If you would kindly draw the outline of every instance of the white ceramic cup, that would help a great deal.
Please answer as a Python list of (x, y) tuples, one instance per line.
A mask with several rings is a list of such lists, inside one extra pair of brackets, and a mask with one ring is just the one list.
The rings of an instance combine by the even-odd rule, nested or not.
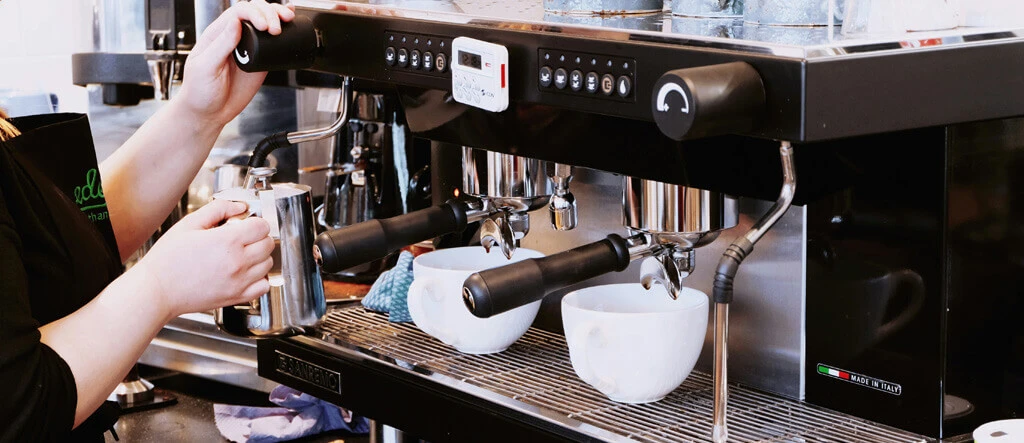
[(464, 304), (462, 296), (462, 284), (473, 273), (527, 259), (543, 257), (541, 252), (520, 248), (516, 249), (512, 260), (508, 260), (496, 249), (489, 254), (480, 246), (436, 250), (419, 256), (413, 262), (414, 279), (409, 289), (408, 300), (409, 312), (414, 322), (421, 330), (464, 353), (473, 354), (485, 354), (503, 351), (523, 335), (528, 329), (537, 315), (541, 301), (537, 301), (486, 319), (475, 317)]
[(690, 374), (700, 354), (704, 341), (708, 319), (708, 296), (701, 291), (684, 287), (677, 300), (672, 300), (662, 286), (656, 285), (650, 290), (645, 290), (639, 283), (595, 286), (579, 290), (566, 295), (562, 301), (562, 317), (572, 365), (579, 377), (614, 401), (625, 403), (646, 403), (662, 399), (680, 385)]

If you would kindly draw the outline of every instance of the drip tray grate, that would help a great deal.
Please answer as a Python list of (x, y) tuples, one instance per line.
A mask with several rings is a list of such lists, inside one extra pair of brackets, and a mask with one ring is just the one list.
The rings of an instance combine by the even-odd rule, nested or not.
[[(564, 336), (532, 328), (505, 352), (486, 355), (463, 354), (420, 331), (414, 325), (389, 323), (386, 315), (367, 311), (360, 306), (332, 310), (324, 319), (320, 327), (323, 339), (353, 347), (416, 367), (417, 371), (439, 374), (501, 395), (533, 407), (633, 440), (647, 442), (710, 442), (713, 401), (713, 385), (710, 375), (695, 371), (672, 393), (663, 400), (649, 404), (633, 405), (612, 402), (577, 377), (571, 366)], [(730, 442), (923, 442), (928, 438), (857, 418), (732, 384), (730, 388), (728, 418)]]

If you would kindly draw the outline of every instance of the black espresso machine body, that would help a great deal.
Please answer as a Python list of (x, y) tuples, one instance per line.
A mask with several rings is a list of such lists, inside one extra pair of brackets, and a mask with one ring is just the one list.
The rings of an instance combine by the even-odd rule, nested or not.
[[(769, 333), (743, 324), (785, 329), (796, 338), (797, 373), (784, 390), (770, 380), (739, 388), (734, 398), (780, 397), (770, 408), (813, 408), (811, 415), (783, 414), (792, 421), (839, 423), (832, 410), (850, 418), (850, 430), (865, 420), (880, 423), (879, 429), (830, 438), (847, 441), (880, 439), (897, 429), (933, 439), (966, 434), (984, 422), (1019, 416), (1024, 405), (1024, 332), (1021, 327), (1024, 230), (1019, 227), (1024, 183), (1017, 177), (1024, 160), (1024, 40), (1018, 32), (980, 29), (931, 38), (873, 41), (813, 40), (790, 44), (558, 23), (539, 12), (526, 18), (333, 2), (316, 2), (297, 11), (313, 21), (319, 39), (311, 70), (351, 76), (367, 84), (393, 88), (403, 104), (411, 132), (434, 143), (434, 174), (458, 177), (457, 146), (468, 146), (573, 165), (605, 181), (618, 174), (724, 192), (752, 203), (774, 200), (783, 179), (778, 163), (779, 141), (792, 142), (798, 178), (793, 226), (784, 232), (799, 250), (797, 272), (768, 276), (791, 283), (801, 313), (792, 325), (759, 321), (774, 315), (770, 310), (737, 312), (731, 341)], [(562, 408), (557, 392), (575, 390), (532, 379), (494, 380), (464, 368), (494, 367), (527, 371), (513, 354), (475, 360), (415, 346), (430, 340), (410, 327), (371, 323), (353, 310), (328, 315), (320, 333), (259, 343), (260, 375), (308, 391), (434, 441), (616, 440), (628, 436), (654, 441), (672, 441), (680, 435), (709, 439), (711, 409), (697, 396), (652, 408), (622, 408), (583, 398)], [(510, 101), (507, 111), (490, 112), (454, 101), (450, 67), (452, 41), (461, 36), (502, 45), (508, 50), (507, 85)], [(717, 92), (728, 90), (736, 61), (754, 68), (763, 89), (763, 105), (754, 112)], [(543, 316), (515, 354), (546, 353), (559, 341), (559, 322)], [(675, 128), (655, 124), (658, 109), (692, 105), (688, 130), (679, 142), (664, 134)], [(733, 423), (742, 422), (778, 438), (771, 423), (757, 423), (755, 400), (734, 402)], [(706, 423), (704, 434), (674, 434), (687, 427), (666, 414), (692, 407)], [(690, 94), (659, 94), (663, 76), (674, 73)], [(596, 75), (596, 90), (572, 87), (573, 72)], [(559, 381), (574, 377), (563, 363), (538, 369)], [(459, 183), (439, 179), (434, 186), (434, 197), (452, 194)], [(537, 382), (551, 389), (523, 395), (509, 386)], [(631, 429), (600, 411), (607, 409), (634, 418)], [(702, 289), (711, 285), (694, 274), (684, 283)], [(758, 281), (737, 282), (736, 299)], [(772, 370), (753, 362), (738, 366), (752, 372)], [(692, 375), (694, 393), (706, 388), (700, 375)], [(433, 68), (424, 68), (425, 53), (432, 55)], [(697, 369), (710, 370), (706, 354)], [(691, 68), (710, 67), (703, 77)], [(617, 219), (618, 206), (604, 210)], [(738, 234), (723, 233), (725, 245)], [(470, 10), (476, 2), (455, 2)]]

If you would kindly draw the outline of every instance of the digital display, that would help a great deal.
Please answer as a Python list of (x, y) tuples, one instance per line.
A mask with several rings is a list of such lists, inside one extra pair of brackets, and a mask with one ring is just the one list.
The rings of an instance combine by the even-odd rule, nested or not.
[(459, 65), (474, 68), (478, 70), (482, 68), (482, 61), (480, 55), (460, 50), (458, 52), (458, 61)]

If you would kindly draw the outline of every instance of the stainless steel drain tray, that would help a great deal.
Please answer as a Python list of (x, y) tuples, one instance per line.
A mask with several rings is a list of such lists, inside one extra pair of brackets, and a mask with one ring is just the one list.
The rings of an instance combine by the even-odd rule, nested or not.
[[(505, 352), (487, 355), (463, 354), (420, 331), (414, 325), (388, 323), (386, 315), (369, 312), (357, 306), (337, 309), (327, 315), (318, 333), (301, 339), (344, 354), (356, 353), (394, 366), (396, 370), (411, 372), (458, 390), (599, 440), (657, 442), (710, 442), (712, 407), (712, 381), (709, 375), (694, 371), (680, 387), (663, 400), (645, 405), (629, 405), (612, 402), (578, 378), (571, 367), (566, 343), (562, 336), (533, 328)], [(814, 406), (734, 385), (730, 391), (729, 427), (730, 441), (743, 442), (925, 442), (928, 438)]]

